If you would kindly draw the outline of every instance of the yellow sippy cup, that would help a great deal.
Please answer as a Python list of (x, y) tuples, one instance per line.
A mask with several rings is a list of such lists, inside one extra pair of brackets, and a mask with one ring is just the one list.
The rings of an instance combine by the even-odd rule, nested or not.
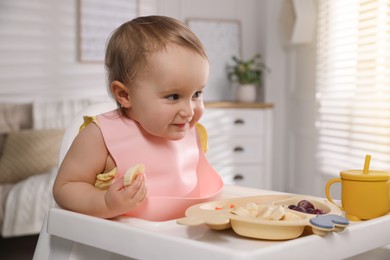
[[(369, 170), (370, 155), (366, 155), (365, 166), (363, 170), (346, 170), (340, 172), (340, 178), (334, 178), (329, 180), (326, 185), (325, 190), (327, 199), (334, 204), (340, 207), (341, 210), (345, 211), (345, 216), (350, 220), (355, 221), (366, 220), (382, 216), (390, 212), (390, 173), (385, 171)], [(330, 192), (330, 186), (337, 182), (341, 182), (341, 199), (342, 207), (336, 204), (331, 197)]]

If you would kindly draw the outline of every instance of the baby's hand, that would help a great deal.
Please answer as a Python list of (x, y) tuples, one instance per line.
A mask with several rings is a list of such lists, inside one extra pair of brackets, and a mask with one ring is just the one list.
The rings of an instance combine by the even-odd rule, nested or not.
[(145, 197), (147, 188), (145, 182), (145, 177), (143, 173), (137, 175), (133, 182), (128, 186), (124, 187), (124, 177), (120, 178), (113, 183), (107, 191), (105, 195), (105, 201), (108, 209), (120, 215), (138, 207)]
[(135, 179), (138, 175), (144, 173), (145, 171), (145, 166), (142, 164), (138, 164), (129, 168), (124, 175), (124, 185), (125, 187), (130, 185)]

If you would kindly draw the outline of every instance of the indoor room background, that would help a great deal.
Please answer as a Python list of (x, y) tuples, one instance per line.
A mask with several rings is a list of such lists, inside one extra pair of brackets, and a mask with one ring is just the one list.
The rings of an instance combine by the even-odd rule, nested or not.
[[(264, 96), (262, 101), (273, 105), (272, 111), (271, 168), (271, 186), (273, 190), (324, 196), (324, 185), (329, 178), (338, 175), (341, 168), (335, 170), (329, 174), (321, 173), (318, 166), (318, 114), (318, 95), (316, 87), (317, 9), (317, 1), (313, 0), (294, 1), (288, 0), (197, 0), (138, 0), (138, 15), (158, 14), (174, 17), (186, 22), (190, 19), (200, 19), (216, 21), (237, 21), (240, 25), (240, 45), (241, 57), (247, 59), (259, 52), (270, 71), (264, 77)], [(97, 61), (80, 61), (78, 36), (80, 28), (78, 15), (80, 2), (76, 0), (62, 1), (44, 0), (22, 1), (1, 0), (0, 5), (0, 99), (1, 103), (19, 103), (43, 100), (73, 99), (78, 98), (107, 99), (104, 63)], [(354, 164), (358, 167), (363, 163), (364, 153), (355, 156), (362, 159)], [(234, 98), (221, 91), (221, 100)], [(219, 98), (214, 92), (213, 101)], [(371, 163), (375, 166), (375, 157)], [(206, 91), (205, 100), (208, 101)]]
[[(325, 186), (329, 179), (338, 176), (341, 170), (362, 169), (366, 154), (371, 154), (371, 168), (390, 171), (390, 96), (389, 85), (390, 7), (386, 1), (378, 0), (351, 0), (195, 0), (66, 0), (0, 0), (0, 106), (7, 114), (6, 119), (0, 116), (0, 125), (9, 119), (14, 119), (21, 115), (12, 110), (11, 104), (33, 104), (34, 109), (22, 106), (34, 121), (33, 127), (40, 129), (55, 127), (65, 128), (64, 122), (69, 122), (77, 112), (91, 103), (109, 100), (106, 85), (106, 74), (101, 50), (96, 51), (96, 42), (84, 45), (86, 41), (81, 40), (85, 32), (99, 35), (100, 48), (110, 33), (110, 27), (119, 21), (115, 19), (129, 20), (137, 16), (150, 15), (163, 15), (176, 18), (190, 25), (192, 20), (211, 24), (195, 31), (205, 43), (210, 60), (210, 78), (204, 96), (207, 111), (207, 103), (223, 101), (236, 101), (235, 88), (224, 75), (226, 60), (235, 54), (246, 60), (259, 53), (268, 69), (264, 76), (263, 86), (257, 96), (257, 104), (266, 104), (270, 112), (262, 127), (267, 128), (265, 155), (267, 162), (267, 180), (259, 178), (249, 186), (299, 194), (304, 194), (325, 197)], [(5, 237), (33, 235), (32, 240), (27, 242), (33, 251), (46, 209), (52, 201), (50, 190), (57, 168), (53, 168), (44, 175), (31, 181), (38, 189), (26, 182), (15, 188), (0, 182), (0, 223), (3, 228), (1, 235)], [(6, 197), (1, 194), (15, 194), (8, 206), (8, 219), (4, 218)], [(52, 133), (43, 140), (53, 140), (59, 145), (62, 132)], [(224, 32), (220, 38), (213, 30), (224, 29), (223, 25), (235, 29), (232, 34)], [(0, 133), (0, 149), (5, 143), (6, 137), (12, 129)], [(29, 211), (22, 211), (12, 201), (25, 202)], [(83, 19), (92, 17), (92, 28), (83, 28)], [(340, 187), (333, 187), (332, 192), (334, 198), (338, 198)], [(233, 42), (239, 46), (230, 53)], [(218, 134), (217, 128), (207, 130)], [(0, 156), (0, 178), (2, 173)], [(34, 203), (41, 204), (39, 210)], [(35, 197), (30, 195), (42, 192)]]

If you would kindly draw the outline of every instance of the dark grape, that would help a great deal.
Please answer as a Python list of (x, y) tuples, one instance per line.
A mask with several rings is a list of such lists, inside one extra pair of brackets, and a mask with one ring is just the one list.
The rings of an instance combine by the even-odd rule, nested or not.
[(296, 206), (294, 210), (305, 213), (308, 213), (308, 211), (306, 210), (307, 209), (301, 206)]
[(320, 215), (325, 213), (321, 210), (319, 209), (314, 209), (310, 212), (308, 213), (313, 214), (315, 214)]
[(306, 200), (300, 200), (297, 205), (293, 205), (293, 204), (288, 206), (289, 209), (297, 211), (304, 213), (315, 214), (319, 215), (321, 214), (325, 214), (322, 210), (315, 208), (313, 204), (310, 202)]
[(314, 209), (314, 207), (312, 203), (306, 200), (302, 200), (298, 202), (297, 206), (299, 206), (303, 207), (307, 210), (310, 209)]
[(292, 205), (294, 204), (290, 205), (289, 204), (288, 208), (294, 210), (296, 207), (296, 205)]

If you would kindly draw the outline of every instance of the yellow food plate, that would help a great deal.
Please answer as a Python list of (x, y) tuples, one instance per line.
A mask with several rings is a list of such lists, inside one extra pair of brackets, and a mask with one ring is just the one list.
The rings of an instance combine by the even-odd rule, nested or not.
[[(205, 224), (211, 229), (216, 230), (222, 230), (232, 228), (234, 232), (242, 236), (260, 239), (273, 240), (284, 240), (297, 238), (302, 235), (306, 227), (311, 227), (312, 232), (319, 235), (325, 235), (330, 232), (334, 231), (338, 232), (343, 230), (347, 226), (347, 222), (337, 222), (330, 228), (321, 226), (312, 223), (321, 222), (325, 218), (341, 216), (341, 210), (333, 204), (324, 199), (309, 196), (297, 195), (264, 195), (260, 196), (256, 196), (226, 199), (198, 204), (190, 207), (186, 210), (185, 217), (177, 220), (177, 223), (185, 225), (193, 226)], [(270, 205), (283, 206), (285, 212), (291, 212), (300, 218), (289, 220), (272, 220), (247, 216), (243, 216), (232, 213), (234, 208), (245, 207), (249, 203), (255, 203), (258, 205), (272, 206)], [(306, 200), (312, 203), (314, 207), (321, 210), (324, 214), (318, 215), (299, 212), (288, 208), (289, 205), (295, 205), (302, 200)], [(314, 218), (319, 218), (320, 221), (309, 221)]]

